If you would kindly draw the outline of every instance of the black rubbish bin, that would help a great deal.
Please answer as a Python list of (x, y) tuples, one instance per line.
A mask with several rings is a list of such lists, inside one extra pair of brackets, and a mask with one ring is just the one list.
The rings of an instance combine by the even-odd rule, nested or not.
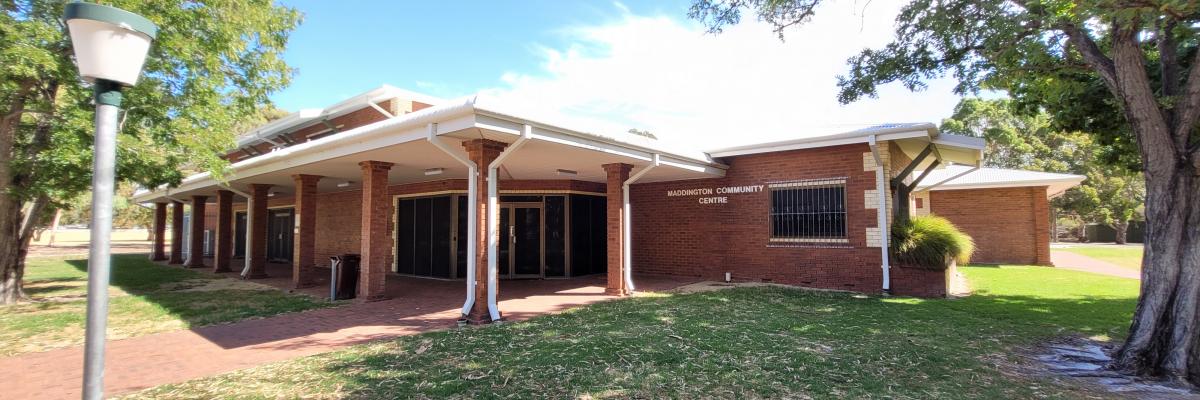
[(358, 283), (360, 268), (360, 255), (356, 254), (342, 254), (344, 255), (331, 257), (333, 263), (336, 270), (336, 278), (334, 282), (334, 299), (339, 300), (351, 299), (356, 297), (356, 290)]

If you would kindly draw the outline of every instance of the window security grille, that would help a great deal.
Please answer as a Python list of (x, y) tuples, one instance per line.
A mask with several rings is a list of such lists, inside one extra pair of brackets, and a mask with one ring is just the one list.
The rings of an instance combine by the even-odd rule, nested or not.
[(785, 243), (847, 243), (846, 206), (845, 196), (846, 190), (846, 178), (832, 178), (773, 183), (769, 185), (771, 199), (770, 214), (771, 241)]

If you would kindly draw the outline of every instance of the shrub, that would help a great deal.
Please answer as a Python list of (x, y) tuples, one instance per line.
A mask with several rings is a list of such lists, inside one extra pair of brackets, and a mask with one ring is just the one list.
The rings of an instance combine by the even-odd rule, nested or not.
[(912, 218), (908, 221), (894, 225), (891, 232), (891, 245), (894, 258), (901, 263), (919, 267), (934, 269), (944, 269), (947, 265), (947, 259), (952, 257), (959, 263), (968, 263), (974, 249), (974, 242), (970, 236), (962, 232), (947, 219), (935, 216), (921, 216)]

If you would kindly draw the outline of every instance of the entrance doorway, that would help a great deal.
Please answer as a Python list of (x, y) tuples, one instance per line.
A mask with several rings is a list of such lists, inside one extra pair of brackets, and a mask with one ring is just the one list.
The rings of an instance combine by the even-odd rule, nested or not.
[(246, 220), (247, 214), (244, 212), (235, 213), (235, 241), (233, 257), (238, 258), (243, 258), (245, 255), (247, 219)]
[(500, 276), (511, 278), (542, 278), (544, 274), (543, 247), (543, 203), (507, 203), (500, 206), (500, 227), (498, 267)]
[(294, 222), (294, 214), (292, 209), (281, 209), (277, 210), (270, 210), (268, 214), (268, 227), (267, 256), (268, 260), (276, 262), (291, 262), (293, 257), (293, 240), (295, 223)]

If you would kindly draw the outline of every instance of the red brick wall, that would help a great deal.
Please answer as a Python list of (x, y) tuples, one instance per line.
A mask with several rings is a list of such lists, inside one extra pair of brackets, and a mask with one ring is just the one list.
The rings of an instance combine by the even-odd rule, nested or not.
[[(866, 246), (865, 228), (876, 226), (876, 210), (864, 207), (864, 191), (875, 188), (874, 171), (864, 171), (863, 154), (871, 152), (866, 143), (831, 147), (732, 157), (724, 160), (730, 167), (725, 178), (642, 184), (633, 185), (631, 196), (633, 219), (633, 271), (640, 273), (656, 273), (692, 276), (715, 280), (722, 279), (727, 270), (735, 280), (759, 280), (812, 287), (873, 292), (881, 289), (880, 248)], [(666, 190), (691, 188), (767, 184), (771, 182), (846, 177), (847, 232), (849, 243), (837, 246), (798, 246), (772, 245), (769, 241), (769, 188), (759, 193), (728, 194), (728, 204), (699, 204), (696, 197), (667, 197)]]
[(1049, 214), (1046, 187), (1032, 187), (931, 191), (929, 204), (931, 213), (948, 219), (973, 238), (977, 247), (971, 262), (1049, 265)]

